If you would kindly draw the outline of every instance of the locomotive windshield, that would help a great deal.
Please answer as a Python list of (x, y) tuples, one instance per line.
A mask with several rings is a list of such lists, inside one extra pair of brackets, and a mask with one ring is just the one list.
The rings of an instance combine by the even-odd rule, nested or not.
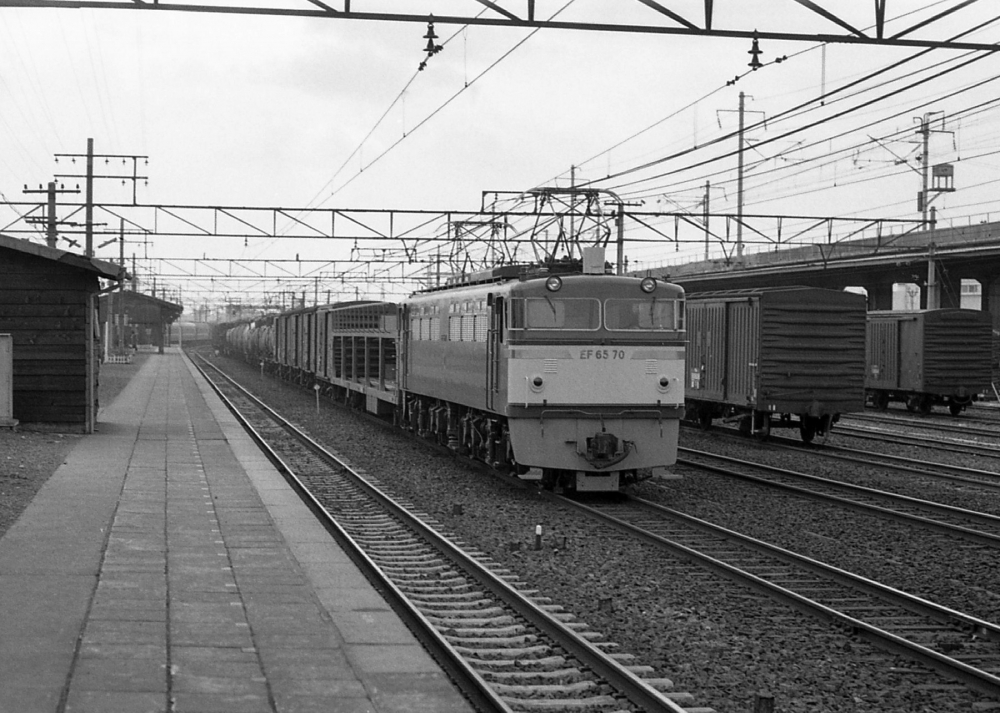
[(589, 298), (556, 298), (547, 296), (540, 298), (511, 299), (511, 328), (518, 329), (561, 330), (596, 330), (600, 328), (600, 301)]
[(683, 303), (677, 300), (621, 299), (609, 299), (604, 302), (605, 325), (608, 330), (633, 331), (673, 331), (682, 328), (683, 317), (682, 310)]
[(514, 299), (510, 300), (510, 328), (517, 330), (550, 330), (597, 331), (602, 325), (610, 331), (625, 331), (648, 332), (675, 331), (683, 329), (683, 301), (674, 299), (608, 299), (603, 302), (592, 298), (566, 298), (543, 297)]

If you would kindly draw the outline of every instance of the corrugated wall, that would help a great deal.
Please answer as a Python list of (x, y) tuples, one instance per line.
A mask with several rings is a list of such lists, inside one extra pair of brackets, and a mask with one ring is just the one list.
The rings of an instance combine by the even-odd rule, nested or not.
[(977, 392), (988, 389), (991, 382), (992, 336), (992, 319), (989, 314), (975, 310), (946, 309), (927, 312), (924, 316), (924, 391), (947, 394), (963, 390)]
[(800, 291), (769, 293), (762, 298), (762, 330), (759, 366), (759, 408), (774, 406), (777, 411), (808, 412), (813, 405), (821, 405), (824, 412), (847, 412), (864, 410), (864, 380), (866, 301), (862, 295), (826, 290), (804, 290)]

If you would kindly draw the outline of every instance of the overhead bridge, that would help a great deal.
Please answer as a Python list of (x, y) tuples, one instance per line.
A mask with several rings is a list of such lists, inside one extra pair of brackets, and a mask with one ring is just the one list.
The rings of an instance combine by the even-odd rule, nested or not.
[(774, 286), (803, 285), (833, 289), (862, 286), (867, 292), (869, 310), (892, 309), (893, 286), (904, 282), (920, 289), (920, 308), (961, 307), (961, 283), (963, 279), (977, 280), (981, 285), (982, 309), (993, 314), (995, 329), (1000, 326), (1000, 221), (980, 224), (821, 244), (748, 254), (738, 258), (711, 260), (637, 271), (631, 274), (662, 277), (681, 285), (689, 292)]

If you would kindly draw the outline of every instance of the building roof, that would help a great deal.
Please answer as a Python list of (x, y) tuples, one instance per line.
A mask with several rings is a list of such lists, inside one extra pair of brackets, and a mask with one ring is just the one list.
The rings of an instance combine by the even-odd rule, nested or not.
[(99, 277), (116, 281), (122, 278), (127, 279), (128, 275), (121, 267), (113, 263), (80, 255), (56, 248), (51, 248), (45, 245), (0, 234), (0, 249), (9, 249), (17, 252), (55, 261), (80, 269), (95, 273)]
[[(126, 289), (120, 293), (114, 290), (105, 292), (100, 298), (105, 305), (109, 299), (117, 300), (119, 294), (123, 297), (127, 312), (131, 311), (133, 321), (141, 323), (155, 322), (161, 320), (166, 323), (172, 323), (178, 319), (184, 310), (183, 305), (174, 303), (146, 294)], [(149, 309), (155, 310), (157, 315), (154, 319), (150, 317)]]

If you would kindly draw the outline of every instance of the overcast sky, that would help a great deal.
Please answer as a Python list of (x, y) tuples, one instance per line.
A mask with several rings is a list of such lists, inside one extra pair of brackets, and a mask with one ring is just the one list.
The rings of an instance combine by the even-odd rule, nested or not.
[[(426, 27), (418, 24), (160, 12), (0, 8), (0, 193), (6, 202), (40, 199), (23, 193), (61, 173), (82, 173), (82, 164), (54, 163), (54, 154), (82, 154), (93, 137), (96, 153), (149, 156), (137, 194), (140, 204), (419, 209), (475, 212), (485, 191), (522, 191), (544, 185), (576, 183), (613, 191), (641, 211), (700, 211), (707, 180), (712, 213), (736, 213), (736, 161), (736, 139), (710, 143), (736, 131), (740, 91), (746, 94), (745, 213), (918, 219), (918, 116), (939, 111), (931, 136), (931, 163), (954, 162), (956, 191), (935, 198), (943, 225), (1000, 219), (997, 106), (1000, 58), (939, 49), (866, 80), (867, 75), (918, 54), (916, 50), (761, 41), (763, 69), (748, 73), (749, 40), (582, 32), (435, 26), (444, 48), (420, 73)], [(193, 258), (216, 256), (235, 260), (348, 259), (352, 245), (329, 240), (130, 238), (125, 253), (139, 255), (145, 279), (160, 271), (160, 286), (180, 289), (193, 304), (230, 291), (278, 291), (271, 281), (182, 280)], [(831, 33), (835, 28), (790, 0), (716, 4), (716, 26)], [(650, 221), (662, 242), (627, 245), (630, 267), (700, 259), (706, 250), (696, 230), (668, 219)], [(994, 3), (981, 1), (921, 35), (943, 39), (993, 18)], [(308, 266), (286, 281), (290, 290), (313, 284), (335, 292), (339, 268), (315, 273)], [(887, 3), (892, 15), (910, 13), (899, 28), (954, 2), (896, 1)], [(105, 179), (95, 182), (95, 202), (130, 202), (131, 184)], [(558, 17), (563, 20), (593, 18), (606, 11), (608, 0), (575, 0)], [(713, 217), (712, 258), (732, 251), (732, 225)], [(653, 21), (641, 3), (615, 0), (615, 20)], [(855, 14), (843, 16), (861, 28), (871, 23), (871, 2), (856, 2)], [(988, 42), (1000, 41), (1000, 24), (992, 24), (964, 39)], [(663, 4), (698, 18), (702, 0), (677, 0)], [(551, 16), (567, 3), (539, 0), (537, 16)], [(449, 3), (466, 15), (483, 9), (471, 0)], [(384, 292), (363, 282), (350, 293), (378, 297)], [(0, 207), (0, 227), (13, 223), (17, 213)], [(781, 227), (785, 237), (806, 224), (788, 220)], [(110, 173), (132, 173), (132, 164), (103, 166)], [(117, 245), (107, 245), (97, 256), (117, 260)], [(819, 106), (816, 98), (860, 79)], [(770, 246), (747, 235), (748, 252)], [(773, 221), (758, 224), (773, 239), (778, 229)], [(425, 229), (430, 237), (448, 229), (437, 223)]]

